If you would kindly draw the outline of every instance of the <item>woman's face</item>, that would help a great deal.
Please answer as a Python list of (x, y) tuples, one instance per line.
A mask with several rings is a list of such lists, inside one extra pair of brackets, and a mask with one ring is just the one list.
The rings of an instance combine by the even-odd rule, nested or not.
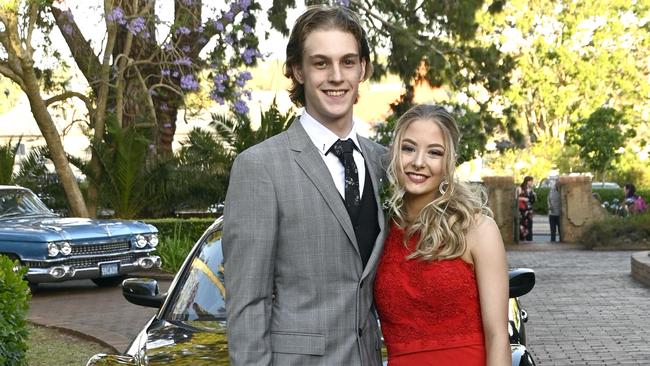
[(445, 164), (445, 141), (443, 132), (436, 121), (430, 120), (415, 120), (409, 124), (404, 133), (399, 144), (401, 165), (398, 178), (406, 192), (405, 200), (423, 200), (430, 202), (439, 195), (439, 186), (444, 176)]

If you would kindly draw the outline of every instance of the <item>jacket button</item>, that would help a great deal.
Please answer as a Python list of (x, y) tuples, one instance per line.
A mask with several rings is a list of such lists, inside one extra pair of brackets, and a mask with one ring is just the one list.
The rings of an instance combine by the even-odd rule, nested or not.
[(363, 336), (363, 332), (361, 328), (358, 328), (358, 333), (359, 337), (362, 337)]

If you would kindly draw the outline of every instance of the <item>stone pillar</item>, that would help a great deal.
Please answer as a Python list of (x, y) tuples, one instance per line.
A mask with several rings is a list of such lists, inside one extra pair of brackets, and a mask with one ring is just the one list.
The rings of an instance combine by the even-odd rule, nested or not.
[(499, 228), (504, 244), (509, 245), (514, 244), (518, 242), (515, 230), (515, 215), (516, 207), (514, 178), (510, 176), (495, 176), (491, 177), (483, 177), (483, 181), (487, 191), (488, 197), (488, 205), (494, 214), (494, 218)]
[(600, 221), (606, 217), (607, 212), (592, 195), (591, 184), (591, 178), (587, 176), (561, 176), (559, 180), (562, 205), (562, 210), (560, 219), (561, 231), (561, 241), (570, 243), (578, 241), (581, 236), (588, 228), (590, 224)]

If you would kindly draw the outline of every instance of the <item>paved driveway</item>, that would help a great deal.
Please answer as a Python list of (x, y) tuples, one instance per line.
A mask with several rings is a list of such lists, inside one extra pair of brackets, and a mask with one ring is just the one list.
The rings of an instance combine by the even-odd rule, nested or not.
[[(510, 267), (529, 267), (536, 271), (537, 284), (532, 292), (522, 298), (522, 302), (529, 315), (527, 326), (528, 345), (539, 365), (650, 365), (650, 289), (633, 280), (630, 274), (630, 259), (632, 252), (599, 252), (572, 250), (562, 251), (510, 251), (508, 255)], [(524, 244), (531, 247), (539, 244)]]
[[(536, 271), (537, 283), (532, 292), (522, 298), (522, 303), (530, 315), (527, 325), (528, 345), (539, 365), (650, 365), (650, 289), (634, 281), (630, 274), (630, 259), (632, 252), (598, 252), (575, 250), (563, 250), (562, 244), (528, 244), (520, 247), (530, 249), (550, 248), (554, 250), (528, 251), (509, 250), (508, 254), (510, 267), (529, 267)], [(30, 304), (29, 319), (36, 322), (70, 329), (90, 335), (122, 351), (156, 310), (133, 305), (124, 300), (118, 288), (98, 288), (90, 281), (71, 281), (66, 283), (45, 285), (34, 296)], [(161, 281), (161, 292), (169, 286), (169, 281)]]

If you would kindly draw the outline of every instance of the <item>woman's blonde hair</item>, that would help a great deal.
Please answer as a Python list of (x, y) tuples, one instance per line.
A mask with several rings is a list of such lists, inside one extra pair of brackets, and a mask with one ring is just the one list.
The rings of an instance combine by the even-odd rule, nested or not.
[[(390, 162), (387, 172), (388, 179), (393, 189), (388, 204), (392, 218), (406, 232), (405, 240), (415, 234), (420, 234), (414, 251), (408, 258), (419, 258), (426, 260), (450, 259), (460, 257), (467, 249), (466, 234), (470, 227), (476, 224), (479, 214), (493, 215), (487, 205), (487, 198), (482, 187), (458, 181), (454, 177), (456, 165), (456, 152), (460, 138), (460, 132), (454, 117), (442, 106), (424, 104), (415, 106), (402, 115), (397, 122), (389, 152)], [(401, 142), (408, 125), (417, 120), (430, 121), (438, 125), (443, 133), (445, 145), (443, 171), (444, 176), (441, 190), (445, 193), (440, 194), (422, 209), (416, 218), (411, 222), (407, 222), (404, 204), (405, 191), (403, 184), (398, 178), (403, 172), (401, 157)]]

